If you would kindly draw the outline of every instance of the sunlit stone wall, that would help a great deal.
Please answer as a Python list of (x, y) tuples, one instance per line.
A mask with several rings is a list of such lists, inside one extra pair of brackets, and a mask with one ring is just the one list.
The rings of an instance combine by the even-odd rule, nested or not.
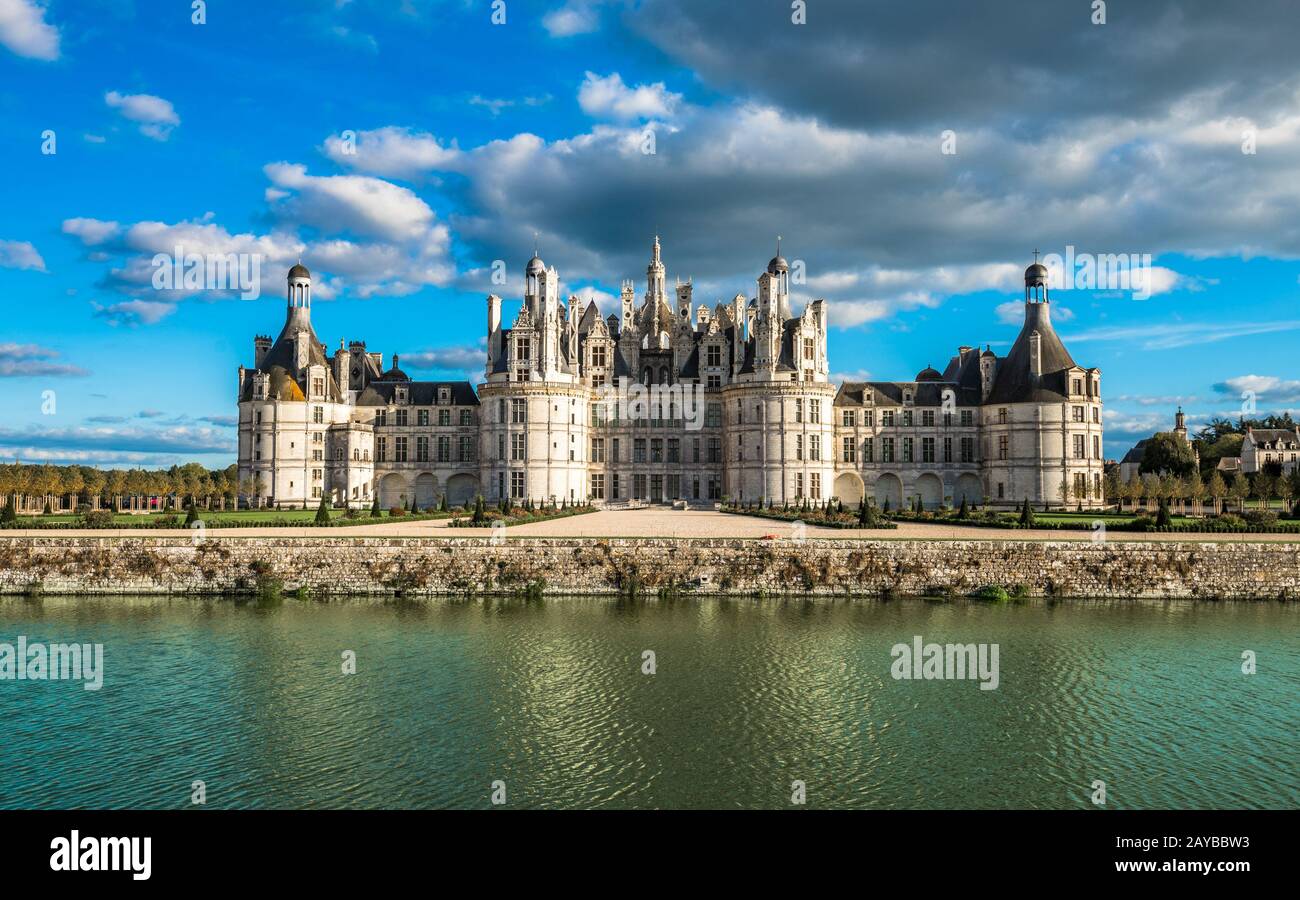
[(457, 595), (499, 593), (581, 594), (687, 592), (756, 595), (872, 596), (877, 595), (962, 595), (988, 584), (1033, 595), (1066, 597), (1294, 599), (1300, 596), (1300, 544), (1227, 542), (943, 541), (668, 539), (523, 539), (494, 543), (488, 538), (208, 538), (196, 544), (183, 538), (153, 536), (124, 538), (0, 537), (0, 594), (165, 594), (246, 595), (305, 590), (312, 599), (358, 595)]

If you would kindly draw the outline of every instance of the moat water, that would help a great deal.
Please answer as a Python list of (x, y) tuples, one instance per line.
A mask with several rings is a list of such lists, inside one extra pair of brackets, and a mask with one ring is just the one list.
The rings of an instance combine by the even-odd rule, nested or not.
[[(103, 686), (92, 692), (78, 682), (0, 680), (0, 808), (186, 808), (196, 779), (205, 782), (207, 808), (490, 808), (494, 782), (504, 782), (507, 807), (787, 808), (795, 781), (804, 782), (808, 807), (895, 808), (1092, 808), (1093, 782), (1105, 781), (1107, 808), (1279, 808), (1300, 806), (1300, 603), (1080, 602), (1001, 604), (688, 599), (669, 603), (570, 598), (539, 601), (237, 604), (229, 601), (49, 599), (0, 601), (0, 642), (103, 644)], [(998, 644), (998, 688), (984, 691), (976, 680), (895, 680), (891, 648), (919, 636), (926, 642)], [(356, 674), (342, 674), (344, 651), (355, 651)], [(1242, 674), (1244, 651), (1254, 652), (1256, 674)]]

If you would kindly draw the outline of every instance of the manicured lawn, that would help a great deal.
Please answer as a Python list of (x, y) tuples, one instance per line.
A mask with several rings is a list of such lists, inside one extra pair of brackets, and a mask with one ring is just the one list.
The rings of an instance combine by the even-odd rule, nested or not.
[[(265, 523), (312, 525), (316, 517), (316, 510), (281, 510), (271, 509), (255, 510), (213, 510), (209, 512), (200, 510), (199, 518), (211, 524), (254, 526)], [(176, 518), (178, 526), (184, 523), (186, 511), (137, 515), (122, 514), (114, 516), (114, 524), (126, 527), (143, 527), (166, 517)], [(74, 525), (79, 524), (81, 517), (77, 515), (66, 514), (47, 516), (20, 516), (17, 527), (22, 528), (26, 524), (51, 524)], [(331, 521), (344, 520), (344, 511), (340, 509), (330, 509)], [(364, 510), (355, 521), (359, 524), (375, 521), (369, 518), (369, 510)], [(382, 514), (383, 520), (390, 520), (386, 510)], [(433, 514), (421, 512), (419, 516), (424, 517)], [(394, 517), (392, 521), (400, 521), (402, 517)]]

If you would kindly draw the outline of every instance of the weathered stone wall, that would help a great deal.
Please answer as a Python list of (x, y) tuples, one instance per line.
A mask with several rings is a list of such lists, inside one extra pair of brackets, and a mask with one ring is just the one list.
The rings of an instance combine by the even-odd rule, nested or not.
[(306, 588), (314, 596), (361, 594), (430, 594), (509, 593), (542, 590), (549, 594), (586, 594), (673, 589), (711, 593), (847, 595), (906, 594), (963, 594), (985, 585), (1023, 586), (1030, 595), (1118, 597), (1295, 598), (1300, 595), (1300, 544), (1219, 542), (884, 541), (848, 539), (781, 541), (726, 539), (525, 539), (495, 545), (487, 538), (268, 538), (208, 538), (199, 544), (177, 537), (85, 538), (0, 538), (0, 594), (251, 594), (263, 590)]

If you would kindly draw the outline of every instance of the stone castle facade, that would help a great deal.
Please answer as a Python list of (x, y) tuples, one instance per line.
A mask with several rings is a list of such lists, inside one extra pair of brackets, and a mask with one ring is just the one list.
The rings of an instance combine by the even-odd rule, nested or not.
[(725, 499), (798, 503), (836, 497), (853, 507), (863, 499), (897, 509), (919, 499), (928, 509), (967, 502), (1009, 507), (1022, 503), (1091, 508), (1102, 506), (1102, 407), (1099, 369), (1077, 366), (1052, 327), (1046, 268), (1037, 262), (1025, 271), (1025, 325), (1006, 356), (964, 345), (941, 372), (928, 367), (910, 381), (832, 383), (827, 350), (828, 302), (813, 299), (796, 315), (790, 298), (790, 267), (778, 252), (758, 278), (755, 297), (695, 306), (692, 282), (676, 281), (670, 294), (657, 236), (639, 299), (632, 281), (623, 282), (619, 310), (603, 319), (595, 303), (560, 299), (558, 271), (535, 256), (526, 264), (524, 302), (507, 326), (501, 296), (487, 297), (487, 353), (482, 383), (416, 381), (359, 342), (341, 344), (331, 357), (311, 326), (311, 275), (300, 263), (289, 271), (287, 320), (278, 338), (256, 337), (253, 369), (239, 368), (239, 472), (244, 495), (277, 506), (316, 505), (323, 496), (336, 505), (381, 506), (465, 504), (481, 493), (490, 504), (506, 498), (619, 505), (631, 502), (711, 504)]

